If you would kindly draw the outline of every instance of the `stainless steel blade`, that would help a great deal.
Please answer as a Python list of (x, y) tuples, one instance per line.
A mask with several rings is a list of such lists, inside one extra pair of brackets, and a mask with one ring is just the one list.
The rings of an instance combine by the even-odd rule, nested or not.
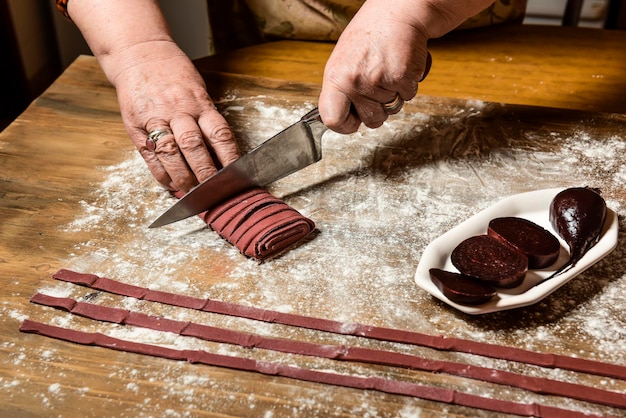
[(309, 112), (297, 122), (263, 143), (197, 186), (191, 190), (158, 218), (148, 227), (153, 228), (169, 224), (203, 212), (225, 200), (255, 186), (264, 186), (320, 160), (322, 156), (321, 137), (328, 128), (322, 123), (317, 108)]

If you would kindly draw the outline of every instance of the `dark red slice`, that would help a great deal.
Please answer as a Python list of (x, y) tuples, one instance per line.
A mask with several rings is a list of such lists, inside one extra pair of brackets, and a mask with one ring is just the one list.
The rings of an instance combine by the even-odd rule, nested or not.
[(560, 250), (560, 244), (557, 238), (547, 230), (531, 221), (522, 218), (514, 217), (501, 217), (490, 221), (488, 227), (488, 234), (503, 243), (511, 246), (528, 257), (528, 269), (539, 269), (547, 267), (551, 265), (557, 260)]
[(431, 268), (429, 271), (431, 279), (440, 291), (450, 300), (457, 303), (468, 305), (476, 305), (484, 303), (493, 298), (496, 294), (496, 290), (492, 287), (469, 276), (455, 272), (451, 272), (436, 268)]
[(458, 269), (460, 273), (474, 277), (489, 283), (490, 285), (507, 288), (517, 287), (522, 282), (528, 269), (528, 260), (525, 255), (509, 246), (503, 244), (493, 237), (486, 235), (477, 235), (462, 241), (451, 253), (451, 263)]

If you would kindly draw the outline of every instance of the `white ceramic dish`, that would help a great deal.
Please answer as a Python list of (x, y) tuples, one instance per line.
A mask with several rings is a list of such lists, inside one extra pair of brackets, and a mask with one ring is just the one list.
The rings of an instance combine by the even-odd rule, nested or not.
[[(510, 196), (466, 220), (430, 243), (425, 250), (420, 260), (415, 277), (418, 286), (452, 307), (469, 314), (482, 314), (531, 305), (546, 297), (563, 285), (610, 253), (617, 246), (618, 230), (618, 221), (616, 212), (608, 209), (607, 218), (598, 243), (588, 251), (575, 267), (545, 282), (538, 284), (566, 262), (569, 257), (568, 246), (554, 231), (549, 222), (549, 206), (554, 196), (564, 188), (557, 188), (534, 191)], [(561, 241), (561, 250), (557, 263), (544, 270), (529, 270), (524, 281), (520, 286), (510, 289), (498, 289), (497, 295), (489, 302), (479, 305), (462, 305), (449, 300), (433, 283), (429, 274), (429, 268), (438, 268), (455, 272), (459, 271), (451, 264), (450, 253), (459, 243), (469, 237), (486, 233), (489, 221), (494, 218), (512, 216), (528, 219), (552, 232)]]

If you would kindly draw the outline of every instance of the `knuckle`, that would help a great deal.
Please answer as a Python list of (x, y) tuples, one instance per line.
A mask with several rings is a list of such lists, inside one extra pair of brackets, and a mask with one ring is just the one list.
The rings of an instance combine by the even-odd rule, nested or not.
[(386, 113), (383, 113), (383, 116), (377, 117), (373, 117), (363, 120), (363, 123), (369, 128), (374, 129), (379, 127), (383, 125), (383, 123), (387, 120), (388, 116)]
[(372, 129), (380, 127), (387, 119), (389, 115), (385, 112), (381, 109), (369, 109), (359, 114), (361, 119), (365, 126)]
[(379, 85), (390, 79), (393, 80), (397, 75), (393, 72), (388, 69), (386, 69), (382, 66), (380, 66), (367, 72), (368, 80), (372, 85)]
[(165, 127), (169, 127), (169, 123), (164, 119), (159, 117), (151, 117), (153, 118), (149, 118), (146, 122), (145, 127), (146, 132), (150, 132), (153, 130)]
[(161, 158), (170, 158), (175, 156), (179, 153), (178, 147), (175, 140), (173, 136), (169, 136), (160, 140), (157, 147), (156, 146), (155, 153)]
[(235, 147), (229, 147), (228, 149), (224, 151), (222, 156), (221, 157), (221, 161), (224, 166), (229, 164), (233, 162), (239, 158), (240, 154), (239, 155), (239, 150), (237, 146), (233, 146)]
[(188, 168), (184, 165), (168, 165), (167, 171), (172, 183), (175, 184), (176, 188), (182, 190), (187, 191), (191, 188), (197, 184), (196, 178), (188, 172)]
[(184, 151), (189, 150), (193, 150), (204, 146), (204, 141), (201, 132), (197, 131), (187, 131), (179, 134), (177, 139), (179, 148)]
[(214, 167), (210, 165), (209, 165), (202, 167), (198, 168), (195, 172), (197, 179), (201, 182), (214, 175), (218, 170)]
[(229, 125), (225, 123), (223, 124), (219, 124), (214, 127), (210, 133), (208, 139), (211, 144), (222, 144), (232, 142), (234, 142), (234, 135)]
[(154, 153), (146, 149), (143, 149), (139, 151), (146, 163), (149, 169), (153, 176), (158, 182), (164, 186), (169, 187), (171, 186), (171, 179), (170, 177), (164, 168), (156, 158)]

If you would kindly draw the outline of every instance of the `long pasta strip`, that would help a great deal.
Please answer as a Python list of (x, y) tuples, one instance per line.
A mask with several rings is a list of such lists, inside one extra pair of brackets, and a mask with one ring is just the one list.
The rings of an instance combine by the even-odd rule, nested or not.
[(21, 332), (33, 333), (79, 344), (103, 347), (120, 351), (135, 353), (194, 363), (291, 378), (306, 381), (353, 388), (371, 390), (392, 394), (408, 396), (451, 404), (522, 416), (568, 418), (589, 417), (590, 415), (570, 410), (533, 403), (527, 404), (478, 396), (443, 388), (376, 377), (365, 377), (314, 370), (272, 362), (215, 354), (200, 350), (180, 350), (124, 340), (108, 336), (101, 333), (89, 333), (45, 324), (25, 319), (20, 328)]
[(124, 283), (111, 279), (90, 274), (85, 274), (63, 269), (52, 275), (56, 279), (120, 295), (191, 309), (272, 323), (276, 323), (344, 335), (348, 335), (426, 347), (444, 351), (463, 352), (498, 359), (517, 362), (549, 368), (559, 368), (565, 370), (621, 379), (626, 379), (626, 367), (619, 365), (549, 353), (542, 353), (511, 347), (467, 340), (453, 337), (437, 336), (403, 330), (372, 326), (355, 323), (348, 324), (337, 321), (269, 310), (232, 303), (152, 290)]
[(527, 376), (520, 374), (454, 362), (430, 360), (413, 355), (388, 351), (340, 345), (327, 345), (265, 337), (252, 334), (184, 321), (175, 320), (143, 314), (138, 312), (77, 301), (70, 298), (60, 298), (38, 293), (31, 298), (31, 302), (50, 307), (61, 309), (74, 314), (97, 320), (175, 333), (179, 335), (199, 338), (204, 340), (231, 344), (249, 348), (260, 348), (294, 354), (312, 356), (331, 359), (375, 364), (449, 374), (518, 388), (546, 395), (560, 396), (620, 408), (626, 408), (626, 394), (609, 391), (578, 384), (568, 383), (550, 379)]

